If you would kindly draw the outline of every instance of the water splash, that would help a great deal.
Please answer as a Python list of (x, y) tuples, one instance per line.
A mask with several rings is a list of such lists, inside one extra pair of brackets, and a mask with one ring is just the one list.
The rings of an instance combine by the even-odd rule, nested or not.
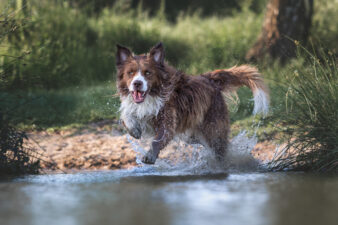
[(145, 155), (150, 145), (150, 139), (143, 139), (137, 140), (127, 135), (127, 140), (131, 143), (136, 154), (136, 161), (139, 167), (146, 168), (150, 167), (160, 173), (191, 174), (200, 174), (226, 172), (243, 172), (256, 171), (260, 169), (260, 165), (257, 160), (252, 157), (251, 152), (257, 142), (256, 134), (249, 138), (246, 131), (242, 131), (230, 141), (228, 152), (224, 162), (218, 162), (215, 157), (212, 151), (200, 145), (189, 145), (179, 140), (174, 140), (169, 146), (162, 150), (159, 157), (154, 165), (148, 165), (141, 162), (141, 158)]
[(251, 151), (257, 143), (257, 138), (255, 133), (253, 136), (249, 137), (248, 136), (246, 131), (241, 131), (238, 135), (233, 138), (230, 145), (228, 154), (226, 160), (229, 166), (228, 167), (229, 170), (234, 171), (242, 172), (247, 171), (245, 172), (252, 171), (257, 171), (259, 168), (259, 162), (251, 156)]
[(144, 146), (141, 146), (145, 144), (144, 143), (140, 141), (136, 141), (138, 140), (132, 138), (129, 134), (127, 134), (127, 138), (128, 142), (132, 145), (133, 150), (136, 152), (136, 163), (139, 165), (144, 163), (141, 162), (141, 158), (145, 155), (147, 151), (145, 150)]

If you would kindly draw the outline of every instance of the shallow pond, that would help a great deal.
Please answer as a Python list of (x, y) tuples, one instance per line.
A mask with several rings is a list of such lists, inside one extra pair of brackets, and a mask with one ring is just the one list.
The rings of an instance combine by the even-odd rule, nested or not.
[(154, 167), (141, 167), (130, 170), (90, 172), (71, 174), (34, 175), (0, 181), (0, 225), (51, 225), (58, 224), (62, 225), (91, 224), (136, 224), (141, 225), (164, 224), (228, 224), (232, 225), (241, 224), (259, 225), (264, 224), (326, 224), (338, 224), (338, 177), (306, 174), (302, 173), (260, 173), (256, 172), (195, 174), (159, 171)]

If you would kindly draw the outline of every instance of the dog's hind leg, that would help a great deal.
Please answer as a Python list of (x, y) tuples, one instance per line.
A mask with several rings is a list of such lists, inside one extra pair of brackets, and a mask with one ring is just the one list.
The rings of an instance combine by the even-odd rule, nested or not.
[(228, 111), (221, 93), (217, 93), (215, 97), (213, 98), (213, 102), (205, 116), (205, 118), (201, 130), (205, 144), (204, 143), (205, 147), (210, 148), (214, 153), (216, 157), (219, 161), (223, 161), (224, 157), (225, 157), (228, 145), (228, 137), (230, 125)]
[(203, 130), (202, 132), (203, 138), (202, 136), (203, 141), (203, 145), (213, 151), (217, 160), (221, 162), (223, 162), (228, 148), (228, 128), (225, 126), (221, 127), (220, 125), (221, 124), (226, 125), (224, 123), (220, 122), (220, 124), (211, 123), (207, 125), (205, 125)]
[(216, 158), (219, 162), (223, 162), (227, 151), (228, 145), (228, 141), (226, 136), (220, 136), (207, 140), (207, 144), (210, 149), (214, 152)]

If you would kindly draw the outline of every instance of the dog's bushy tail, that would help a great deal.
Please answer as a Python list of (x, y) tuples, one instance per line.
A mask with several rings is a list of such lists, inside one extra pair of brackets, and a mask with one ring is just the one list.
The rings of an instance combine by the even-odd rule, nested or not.
[(255, 67), (250, 66), (246, 65), (236, 66), (229, 69), (217, 70), (201, 75), (206, 77), (210, 80), (219, 88), (224, 92), (229, 91), (233, 91), (237, 88), (244, 85), (248, 87), (252, 90), (254, 97), (254, 107), (253, 114), (256, 114), (262, 112), (265, 116), (268, 112), (269, 104), (269, 92), (267, 86), (265, 85), (261, 75)]

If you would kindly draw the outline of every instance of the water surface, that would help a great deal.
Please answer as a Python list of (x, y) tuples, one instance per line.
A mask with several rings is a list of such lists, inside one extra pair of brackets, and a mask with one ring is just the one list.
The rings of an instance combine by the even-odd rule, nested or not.
[(46, 225), (127, 224), (149, 225), (156, 224), (185, 224), (228, 224), (232, 225), (241, 224), (259, 225), (264, 224), (296, 224), (300, 225), (321, 224), (338, 224), (338, 177), (315, 175), (300, 173), (217, 173), (195, 174), (159, 171), (154, 167), (142, 167), (131, 170), (89, 172), (70, 174), (36, 175), (4, 180), (0, 181), (0, 225)]

